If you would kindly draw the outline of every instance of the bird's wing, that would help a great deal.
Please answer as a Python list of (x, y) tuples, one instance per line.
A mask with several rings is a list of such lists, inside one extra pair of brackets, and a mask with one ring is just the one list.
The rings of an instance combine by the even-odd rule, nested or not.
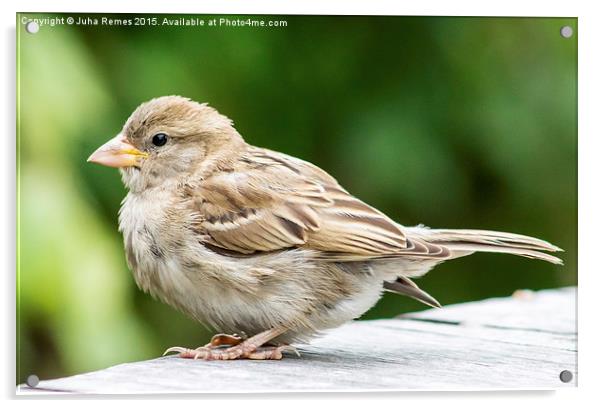
[(408, 242), (400, 226), (379, 211), (350, 195), (328, 174), (314, 165), (292, 157), (263, 149), (250, 148), (229, 171), (220, 171), (198, 183), (190, 193), (195, 210), (198, 214), (199, 231), (204, 235), (205, 243), (236, 253), (246, 254), (298, 247), (312, 249), (326, 259), (345, 261), (410, 254), (441, 253), (442, 248), (419, 242)]

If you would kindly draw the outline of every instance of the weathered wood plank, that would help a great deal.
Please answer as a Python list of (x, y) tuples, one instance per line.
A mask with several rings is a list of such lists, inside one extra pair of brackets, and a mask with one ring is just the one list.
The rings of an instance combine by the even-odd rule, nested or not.
[[(447, 306), (441, 309), (403, 315), (396, 319), (354, 322), (332, 331), (308, 345), (300, 347), (301, 357), (290, 356), (281, 361), (194, 361), (170, 357), (116, 366), (95, 372), (40, 383), (37, 390), (89, 393), (252, 392), (328, 390), (332, 391), (436, 389), (548, 389), (576, 385), (576, 377), (568, 384), (561, 382), (558, 373), (568, 369), (576, 376), (576, 293), (575, 287), (537, 292), (523, 292), (518, 296)], [(32, 392), (27, 386), (20, 386), (20, 392)]]
[(480, 301), (446, 306), (441, 309), (432, 309), (413, 314), (407, 314), (403, 317), (416, 317), (422, 319), (431, 319), (449, 322), (460, 322), (464, 324), (491, 326), (495, 327), (522, 328), (530, 330), (542, 330), (551, 332), (574, 333), (576, 326), (576, 289), (572, 287), (552, 290), (547, 290), (536, 292), (522, 290), (517, 292), (510, 298), (496, 298)]

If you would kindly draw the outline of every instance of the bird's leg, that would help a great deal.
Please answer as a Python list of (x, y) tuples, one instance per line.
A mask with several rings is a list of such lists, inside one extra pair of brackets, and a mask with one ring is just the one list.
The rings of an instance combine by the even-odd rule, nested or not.
[[(237, 344), (227, 348), (207, 347), (200, 347), (196, 349), (188, 349), (180, 347), (170, 347), (164, 354), (171, 352), (178, 352), (180, 357), (185, 358), (213, 360), (255, 359), (262, 360), (267, 360), (271, 359), (278, 360), (282, 358), (282, 351), (288, 350), (297, 352), (292, 346), (272, 346), (260, 347), (286, 331), (286, 328), (279, 327), (268, 330), (242, 341)], [(222, 340), (222, 337), (217, 338)]]

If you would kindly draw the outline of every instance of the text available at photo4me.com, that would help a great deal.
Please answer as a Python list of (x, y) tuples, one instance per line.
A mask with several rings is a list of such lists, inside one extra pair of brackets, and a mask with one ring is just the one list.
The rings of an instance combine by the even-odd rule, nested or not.
[(76, 15), (72, 16), (63, 16), (36, 18), (26, 16), (22, 16), (21, 20), (21, 24), (26, 25), (31, 22), (35, 23), (40, 27), (71, 26), (99, 26), (118, 27), (122, 26), (143, 27), (160, 27), (164, 26), (171, 27), (201, 27), (224, 28), (236, 27), (269, 28), (271, 27), (280, 28), (288, 26), (288, 21), (280, 18), (260, 17), (215, 17), (213, 16), (205, 18), (201, 16), (150, 16), (126, 17), (104, 16), (91, 15), (81, 16)]

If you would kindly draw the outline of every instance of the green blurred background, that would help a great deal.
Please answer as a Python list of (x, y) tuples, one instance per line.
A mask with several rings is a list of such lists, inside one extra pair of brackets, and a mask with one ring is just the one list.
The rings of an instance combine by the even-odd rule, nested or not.
[[(170, 345), (201, 346), (211, 335), (203, 327), (138, 290), (125, 263), (121, 237), (117, 230), (117, 212), (125, 192), (116, 170), (86, 163), (86, 159), (97, 146), (115, 135), (138, 104), (158, 95), (178, 94), (205, 101), (233, 119), (239, 131), (251, 143), (307, 159), (333, 174), (348, 190), (407, 226), (424, 223), (433, 227), (496, 229), (527, 234), (546, 239), (564, 248), (565, 267), (509, 256), (479, 254), (441, 265), (420, 281), (421, 286), (445, 304), (509, 295), (517, 288), (550, 288), (576, 284), (577, 240), (577, 40), (559, 35), (563, 24), (577, 29), (577, 19), (531, 18), (255, 16), (264, 20), (287, 20), (286, 28), (43, 26), (36, 35), (26, 33), (20, 19), (50, 15), (17, 15), (18, 61), (18, 175), (19, 179), (18, 234), (18, 383), (34, 372), (42, 379), (77, 373), (128, 361), (157, 357)], [(388, 317), (424, 308), (422, 304), (389, 293), (364, 318)]]

